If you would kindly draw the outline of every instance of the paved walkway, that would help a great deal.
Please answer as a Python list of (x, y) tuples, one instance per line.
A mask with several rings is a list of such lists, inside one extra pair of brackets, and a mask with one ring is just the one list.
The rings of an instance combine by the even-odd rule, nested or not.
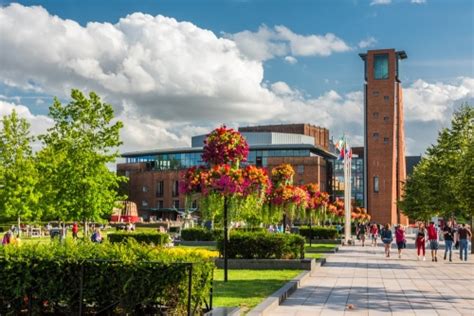
[(453, 252), (453, 263), (445, 262), (442, 257), (444, 250), (440, 249), (439, 262), (431, 262), (430, 254), (427, 248), (426, 262), (416, 260), (416, 251), (413, 247), (413, 240), (409, 240), (410, 249), (406, 249), (401, 260), (396, 254), (397, 250), (392, 248), (392, 258), (384, 258), (383, 247), (365, 247), (355, 246), (341, 247), (339, 252), (328, 257), (326, 265), (320, 268), (292, 295), (270, 314), (276, 316), (355, 315), (447, 315), (451, 316), (460, 315), (474, 315), (474, 262), (471, 255), (466, 263), (459, 260), (459, 251)]

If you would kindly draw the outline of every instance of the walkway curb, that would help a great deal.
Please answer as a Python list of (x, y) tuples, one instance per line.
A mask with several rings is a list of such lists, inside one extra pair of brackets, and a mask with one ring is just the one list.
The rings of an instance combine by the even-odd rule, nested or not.
[(246, 316), (263, 316), (270, 315), (271, 311), (277, 307), (296, 290), (301, 287), (304, 282), (308, 279), (315, 270), (317, 268), (325, 264), (327, 259), (322, 258), (322, 260), (317, 262), (313, 265), (311, 270), (303, 272), (287, 283), (281, 288), (275, 292), (249, 312)]

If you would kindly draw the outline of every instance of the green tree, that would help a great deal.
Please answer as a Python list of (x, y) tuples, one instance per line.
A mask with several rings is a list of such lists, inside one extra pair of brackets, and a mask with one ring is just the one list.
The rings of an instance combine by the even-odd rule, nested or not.
[(34, 139), (30, 134), (29, 129), (30, 126), (26, 119), (20, 118), (14, 109), (11, 114), (3, 117), (1, 121), (3, 126), (0, 132), (0, 216), (5, 219), (16, 219), (20, 229), (20, 220), (25, 219), (38, 218), (41, 214), (35, 211), (40, 195), (37, 189), (38, 177), (33, 158), (31, 143)]
[(415, 169), (413, 175), (406, 181), (404, 199), (400, 203), (401, 208), (405, 214), (414, 219), (426, 219), (435, 215), (440, 215), (446, 218), (454, 217), (465, 220), (470, 220), (473, 227), (474, 202), (474, 108), (466, 103), (460, 107), (453, 115), (451, 126), (440, 131), (437, 142), (428, 149), (420, 164)]
[(71, 95), (72, 101), (66, 105), (61, 104), (57, 98), (49, 109), (49, 115), (54, 121), (54, 126), (48, 130), (47, 134), (40, 137), (45, 146), (38, 155), (38, 162), (39, 168), (44, 175), (43, 183), (45, 192), (43, 209), (48, 210), (48, 217), (55, 217), (65, 220), (82, 220), (86, 225), (88, 221), (95, 221), (105, 218), (111, 214), (114, 204), (119, 197), (117, 192), (121, 181), (126, 180), (108, 169), (107, 164), (115, 162), (119, 154), (117, 148), (121, 143), (119, 133), (123, 125), (120, 121), (113, 122), (114, 114), (112, 106), (102, 102), (97, 94), (91, 92), (88, 97), (78, 90), (72, 90)]

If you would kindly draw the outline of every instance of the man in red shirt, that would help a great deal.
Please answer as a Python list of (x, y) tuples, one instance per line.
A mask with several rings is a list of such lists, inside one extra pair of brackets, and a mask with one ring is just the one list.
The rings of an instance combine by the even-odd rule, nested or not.
[(427, 229), (428, 233), (428, 237), (431, 251), (432, 260), (433, 262), (437, 262), (437, 251), (439, 247), (438, 238), (438, 234), (436, 226), (435, 227), (434, 222), (430, 222), (430, 224)]
[(74, 222), (72, 228), (72, 230), (73, 238), (76, 239), (78, 238), (78, 226), (77, 222)]

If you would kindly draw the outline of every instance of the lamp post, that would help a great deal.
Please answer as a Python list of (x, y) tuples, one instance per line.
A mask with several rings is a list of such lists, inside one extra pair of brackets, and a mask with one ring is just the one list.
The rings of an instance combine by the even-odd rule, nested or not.
[(228, 203), (227, 196), (224, 196), (224, 242), (223, 246), (224, 264), (224, 282), (228, 282)]

